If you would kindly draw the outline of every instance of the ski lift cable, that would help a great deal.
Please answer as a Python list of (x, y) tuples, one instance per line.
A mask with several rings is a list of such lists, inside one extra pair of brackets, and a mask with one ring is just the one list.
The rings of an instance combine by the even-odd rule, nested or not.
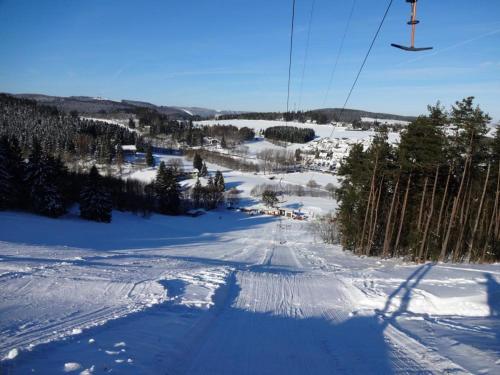
[[(295, 10), (296, 0), (292, 0), (292, 15), (291, 19), (290, 40), (289, 49), (288, 74), (287, 97), (285, 120), (286, 125), (288, 123), (289, 109), (290, 94), (291, 74), (292, 66), (293, 48), (294, 34), (295, 14)], [(278, 232), (278, 237), (281, 245), (282, 239), (281, 241), (282, 235), (282, 220), (281, 215), (279, 215)], [(279, 182), (279, 186), (281, 191), (283, 192), (282, 182), (283, 176), (282, 174)], [(285, 141), (285, 154), (287, 149), (287, 145)]]
[(311, 31), (312, 26), (311, 28), (314, 13), (315, 3), (316, 0), (312, 0), (309, 17), (307, 37), (304, 57), (300, 84), (299, 99), (299, 104), (298, 108), (302, 110), (302, 103), (303, 87), (306, 68), (308, 58), (310, 41)]
[(292, 62), (293, 48), (294, 29), (295, 17), (295, 6), (296, 0), (292, 0), (292, 13), (291, 26), (290, 39), (289, 54), (288, 75), (287, 97), (286, 112), (288, 116), (289, 110), (290, 91), (291, 79)]
[[(354, 81), (349, 91), (339, 115), (338, 120), (340, 122), (343, 114), (351, 96), (355, 88), (361, 74), (365, 66), (369, 56), (377, 39), (383, 25), (387, 16), (392, 5), (394, 0), (390, 0), (383, 16), (375, 34), (371, 42), (368, 50), (358, 71)], [(331, 138), (335, 129), (335, 126), (332, 126), (332, 131), (329, 137)]]
[(328, 99), (336, 71), (340, 57), (342, 53), (346, 36), (349, 30), (352, 18), (356, 3), (356, 0), (352, 0), (352, 4), (346, 25), (344, 31), (334, 64), (329, 80), (326, 93), (323, 102), (322, 106), (326, 106), (325, 105)]

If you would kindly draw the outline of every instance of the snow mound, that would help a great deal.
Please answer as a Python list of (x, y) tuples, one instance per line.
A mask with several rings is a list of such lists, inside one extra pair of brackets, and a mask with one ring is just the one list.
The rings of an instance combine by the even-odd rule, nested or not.
[(13, 349), (12, 348), (4, 358), (4, 360), (11, 360), (17, 357), (19, 353), (18, 349), (16, 348)]
[(66, 372), (73, 372), (78, 370), (82, 367), (79, 363), (75, 362), (69, 362), (64, 364), (64, 368), (63, 371)]

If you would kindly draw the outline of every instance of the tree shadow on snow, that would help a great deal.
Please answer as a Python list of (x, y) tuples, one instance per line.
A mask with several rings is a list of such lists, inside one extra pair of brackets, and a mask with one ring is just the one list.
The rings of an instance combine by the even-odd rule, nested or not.
[(223, 211), (212, 211), (204, 215), (197, 217), (153, 215), (148, 219), (128, 213), (113, 212), (113, 219), (111, 223), (107, 224), (86, 221), (73, 214), (69, 214), (58, 220), (26, 213), (10, 212), (0, 213), (2, 220), (2, 229), (0, 235), (0, 241), (37, 246), (71, 247), (92, 250), (154, 249), (163, 247), (204, 244), (220, 240), (220, 236), (228, 233), (251, 229), (274, 221), (275, 217), (265, 216), (249, 216), (245, 214), (236, 212)]
[[(486, 281), (487, 302), (490, 309), (490, 316), (486, 317), (463, 316), (449, 315), (431, 316), (424, 314), (408, 313), (413, 317), (419, 317), (431, 324), (433, 333), (430, 337), (432, 341), (432, 336), (445, 336), (450, 344), (450, 351), (453, 351), (452, 346), (462, 347), (467, 346), (474, 348), (485, 353), (492, 353), (493, 356), (498, 358), (500, 354), (500, 284), (489, 273), (485, 273)], [(404, 297), (408, 294), (405, 290), (399, 309), (390, 318), (392, 324), (410, 336), (412, 336), (411, 327), (420, 324), (418, 320), (404, 320), (398, 321), (397, 318), (407, 311), (409, 302), (409, 297)], [(408, 283), (405, 281), (395, 292), (408, 289)], [(421, 279), (423, 275), (416, 273), (422, 269), (417, 269), (412, 276)], [(392, 299), (392, 294), (386, 305), (386, 312)], [(418, 340), (423, 337), (413, 337)]]
[[(332, 307), (322, 312), (325, 317), (302, 317), (300, 312), (294, 317), (293, 306), (288, 306), (285, 316), (278, 312), (269, 313), (255, 311), (237, 306), (238, 299), (241, 289), (235, 277), (229, 283), (226, 303), (226, 308), (222, 308), (216, 325), (204, 335), (194, 357), (182, 355), (174, 359), (169, 365), (169, 374), (183, 373), (196, 374), (239, 374), (243, 373), (274, 374), (393, 374), (402, 370), (406, 373), (425, 373), (429, 372), (412, 358), (413, 353), (408, 352), (408, 356), (388, 346), (384, 333), (388, 325), (401, 314), (405, 312), (411, 299), (411, 293), (428, 271), (431, 265), (425, 265), (418, 269), (390, 296), (382, 315), (360, 316), (349, 317)], [(391, 314), (387, 313), (398, 293), (403, 293), (398, 308)], [(295, 275), (282, 275), (284, 285)], [(325, 316), (334, 316), (333, 320)]]
[[(60, 373), (65, 362), (76, 361), (84, 368), (95, 367), (95, 373), (116, 372), (122, 374), (152, 373), (177, 374), (363, 374), (424, 373), (428, 372), (413, 359), (403, 355), (402, 351), (389, 348), (384, 332), (390, 322), (407, 309), (412, 291), (431, 266), (426, 265), (419, 268), (390, 296), (384, 309), (385, 319), (380, 314), (349, 317), (346, 311), (329, 306), (322, 311), (322, 315), (311, 317), (302, 317), (301, 309), (307, 310), (307, 306), (284, 305), (281, 311), (279, 301), (269, 301), (271, 307), (277, 303), (278, 310), (272, 309), (273, 313), (253, 309), (251, 305), (243, 307), (238, 305), (242, 290), (236, 273), (232, 273), (226, 285), (219, 288), (214, 297), (215, 306), (208, 310), (203, 310), (181, 306), (168, 302), (108, 323), (104, 326), (86, 330), (83, 334), (71, 338), (67, 341), (41, 345), (31, 352), (24, 352), (9, 365), (13, 375), (33, 369), (42, 374)], [(183, 281), (169, 280), (164, 283), (170, 296), (181, 295), (186, 286)], [(114, 344), (126, 340), (126, 353), (109, 356), (108, 351), (117, 351)], [(403, 293), (399, 306), (391, 315), (387, 312), (399, 293)], [(278, 280), (287, 286), (296, 275), (284, 273)], [(265, 272), (267, 267), (249, 268), (245, 272)], [(131, 363), (118, 363), (113, 360), (123, 358), (133, 358)], [(90, 338), (95, 339), (95, 344), (87, 344)]]
[[(464, 344), (475, 348), (481, 351), (493, 353), (496, 358), (500, 358), (500, 285), (490, 273), (484, 273), (486, 280), (483, 284), (485, 285), (487, 298), (487, 302), (489, 309), (489, 316), (485, 317), (449, 317), (445, 316), (432, 320), (437, 326), (436, 330), (441, 334), (445, 335), (457, 345)], [(446, 324), (451, 318), (450, 327)]]
[(237, 188), (239, 186), (243, 184), (243, 181), (230, 181), (225, 183), (225, 187), (226, 191), (227, 191), (233, 188)]
[(485, 283), (487, 295), (487, 301), (490, 311), (490, 316), (500, 318), (500, 285), (493, 276), (489, 273), (485, 273), (484, 275), (486, 279)]

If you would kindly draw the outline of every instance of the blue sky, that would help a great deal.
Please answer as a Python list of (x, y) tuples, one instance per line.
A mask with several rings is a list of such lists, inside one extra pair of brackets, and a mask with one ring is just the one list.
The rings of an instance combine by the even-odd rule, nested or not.
[[(95, 0), (0, 0), (0, 91), (18, 93), (42, 93), (54, 95), (82, 95), (143, 100), (165, 105), (200, 106), (218, 109), (282, 111), (286, 108), (289, 27), (292, 0), (165, 0), (161, 1)], [(439, 100), (447, 106), (466, 96), (475, 95), (478, 103), (496, 119), (500, 117), (500, 0), (420, 0), (417, 45), (434, 46), (434, 51), (417, 54), (408, 53), (389, 47), (390, 42), (407, 44), (409, 37), (409, 5), (403, 0), (395, 1), (348, 107), (413, 115), (424, 113), (427, 105)], [(325, 98), (329, 79), (349, 12), (353, 0), (316, 0), (303, 82), (302, 75), (308, 30), (308, 21), (312, 0), (297, 0), (296, 29), (292, 69), (291, 106), (298, 109), (342, 106), (348, 91), (385, 9), (387, 0), (357, 0), (352, 21), (329, 95)]]

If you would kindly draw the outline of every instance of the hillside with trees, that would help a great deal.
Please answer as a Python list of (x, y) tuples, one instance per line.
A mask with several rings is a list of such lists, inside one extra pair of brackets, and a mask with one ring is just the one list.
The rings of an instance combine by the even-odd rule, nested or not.
[(417, 261), (435, 260), (446, 261), (498, 261), (500, 257), (500, 209), (499, 204), (500, 182), (500, 132), (498, 128), (494, 139), (486, 137), (489, 116), (473, 103), (473, 97), (457, 102), (448, 113), (439, 104), (429, 108), (429, 114), (418, 118), (402, 133), (399, 145), (390, 145), (387, 140), (387, 134), (382, 128), (377, 134), (372, 145), (365, 152), (360, 145), (353, 147), (338, 173), (344, 177), (341, 188), (337, 191), (340, 201), (338, 216), (341, 243), (358, 255), (390, 257), (402, 256)]
[(34, 136), (44, 150), (49, 154), (62, 156), (69, 155), (80, 158), (89, 156), (94, 157), (104, 163), (109, 163), (115, 155), (117, 147), (124, 144), (137, 144), (142, 142), (141, 138), (137, 133), (118, 125), (97, 121), (82, 119), (77, 116), (61, 112), (54, 107), (40, 105), (34, 101), (26, 99), (21, 99), (6, 95), (0, 94), (0, 136), (4, 135), (11, 139), (15, 138), (23, 152), (27, 152), (32, 145)]

